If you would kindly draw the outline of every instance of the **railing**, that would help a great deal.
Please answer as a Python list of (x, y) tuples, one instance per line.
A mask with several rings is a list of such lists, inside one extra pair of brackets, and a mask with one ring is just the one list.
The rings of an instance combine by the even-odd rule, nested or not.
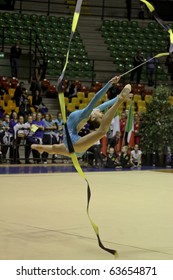
[[(40, 68), (45, 72), (45, 69), (47, 65), (47, 55), (45, 51), (42, 43), (36, 31), (32, 29), (29, 28), (27, 29), (28, 33), (28, 40), (29, 44), (24, 46), (24, 44), (22, 47), (25, 53), (29, 54), (29, 67), (25, 66), (19, 68), (28, 69), (28, 77), (26, 78), (30, 78), (32, 75), (32, 74), (37, 67)], [(3, 54), (6, 52), (10, 53), (10, 50), (11, 46), (7, 45), (5, 45), (5, 30), (8, 28), (4, 27), (0, 27), (1, 35), (1, 45), (0, 49), (1, 49), (2, 58), (3, 58)], [(18, 29), (22, 31), (23, 30), (25, 29), (26, 31), (26, 28), (19, 27)], [(7, 65), (3, 65), (3, 63), (0, 63), (0, 65), (4, 67), (8, 67)]]

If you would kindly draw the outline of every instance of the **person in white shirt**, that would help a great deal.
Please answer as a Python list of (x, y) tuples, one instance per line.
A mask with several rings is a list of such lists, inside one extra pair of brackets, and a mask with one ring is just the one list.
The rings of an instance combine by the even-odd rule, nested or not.
[(141, 166), (141, 160), (142, 152), (143, 151), (139, 150), (139, 146), (137, 144), (134, 146), (134, 150), (131, 151), (131, 156), (130, 160), (133, 165), (134, 166), (138, 167)]

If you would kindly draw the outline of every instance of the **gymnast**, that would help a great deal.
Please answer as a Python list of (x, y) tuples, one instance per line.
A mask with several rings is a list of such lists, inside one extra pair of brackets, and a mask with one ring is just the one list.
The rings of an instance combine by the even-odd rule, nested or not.
[[(76, 155), (80, 157), (93, 145), (105, 135), (109, 129), (111, 122), (115, 115), (115, 113), (118, 108), (124, 101), (124, 100), (130, 96), (131, 88), (130, 84), (126, 85), (118, 96), (111, 100), (107, 101), (95, 108), (97, 103), (106, 93), (110, 87), (114, 84), (118, 83), (121, 77), (115, 76), (99, 91), (96, 94), (90, 102), (84, 109), (75, 111), (70, 114), (66, 124), (68, 128), (69, 133)], [(50, 154), (57, 154), (71, 157), (68, 149), (66, 133), (64, 128), (63, 140), (64, 142), (60, 144), (48, 145), (33, 144), (31, 147), (41, 153), (46, 152)], [(78, 135), (78, 134), (81, 129), (87, 122), (95, 129), (90, 133), (82, 137)], [(107, 108), (109, 108), (105, 114), (101, 112)]]

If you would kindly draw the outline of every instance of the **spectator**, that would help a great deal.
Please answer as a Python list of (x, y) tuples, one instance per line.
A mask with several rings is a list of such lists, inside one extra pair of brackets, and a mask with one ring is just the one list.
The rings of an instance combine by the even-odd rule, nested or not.
[(4, 134), (2, 138), (1, 139), (1, 144), (2, 160), (4, 162), (6, 162), (6, 156), (8, 149), (9, 146), (5, 144), (7, 139), (8, 142), (8, 138), (10, 141), (10, 137), (9, 139), (8, 134), (10, 119), (10, 117), (7, 113), (4, 118), (4, 122), (3, 120), (2, 124), (4, 132)]
[(25, 121), (26, 121), (28, 115), (30, 115), (32, 113), (30, 105), (28, 99), (24, 99), (23, 103), (19, 106), (19, 115), (23, 116)]
[(116, 97), (120, 92), (120, 91), (117, 85), (115, 84), (113, 84), (110, 88), (109, 90), (108, 97), (110, 100)]
[(15, 125), (13, 129), (14, 131), (14, 135), (13, 152), (13, 161), (14, 165), (15, 163), (19, 164), (21, 163), (20, 160), (19, 150), (19, 146), (21, 142), (21, 139), (25, 138), (25, 130), (24, 132), (25, 127), (24, 122), (24, 118), (23, 116), (19, 116), (18, 121)]
[(141, 166), (141, 160), (142, 152), (143, 151), (139, 150), (139, 146), (137, 144), (134, 146), (134, 150), (131, 151), (131, 159), (130, 159), (133, 166), (137, 167)]
[(122, 167), (123, 168), (128, 168), (132, 167), (132, 164), (130, 160), (130, 156), (128, 152), (128, 146), (124, 146), (122, 149), (122, 151), (120, 155), (120, 164)]
[[(26, 138), (25, 153), (25, 162), (26, 164), (30, 164), (31, 163), (29, 159), (31, 151), (31, 144), (35, 142), (33, 142), (31, 140), (32, 138), (34, 134), (34, 133), (31, 129), (32, 124), (33, 120), (32, 115), (29, 115), (27, 118), (27, 122), (25, 124), (25, 128), (27, 129)], [(38, 143), (36, 139), (35, 143)], [(33, 140), (33, 141), (35, 140), (33, 137)]]
[(145, 7), (144, 3), (140, 3), (140, 10), (138, 15), (139, 17), (139, 19), (144, 19)]
[(38, 112), (40, 107), (42, 103), (42, 101), (41, 92), (38, 90), (37, 89), (33, 95), (33, 97), (32, 104), (36, 111)]
[(37, 113), (36, 112), (32, 112), (31, 116), (32, 114), (32, 120), (35, 121), (36, 121), (37, 115)]
[[(42, 119), (42, 115), (41, 113), (37, 113), (37, 115), (36, 120), (31, 123), (34, 125), (34, 130), (36, 129), (35, 133), (33, 135), (31, 139), (30, 137), (30, 142), (34, 144), (37, 143), (42, 144), (43, 142), (43, 137), (45, 125), (45, 123)], [(40, 163), (41, 161), (40, 157), (40, 153), (38, 151), (34, 150), (33, 151), (33, 158), (35, 163)]]
[[(131, 76), (130, 78), (131, 82), (133, 82), (135, 74), (136, 74), (137, 77), (135, 78), (137, 78), (136, 81), (138, 85), (140, 83), (142, 68), (142, 66), (139, 67), (131, 72)], [(134, 67), (136, 67), (140, 65), (140, 64), (144, 62), (144, 58), (142, 54), (140, 53), (142, 52), (139, 52), (135, 55), (134, 60)]]
[(101, 152), (101, 145), (99, 140), (96, 144), (95, 142), (95, 145), (92, 146), (86, 151), (89, 152), (88, 157), (88, 161), (91, 166), (93, 166), (94, 160), (95, 162), (95, 167), (102, 167), (104, 166), (103, 161), (102, 155)]
[(127, 17), (130, 22), (131, 19), (131, 0), (126, 0), (127, 13)]
[(60, 111), (57, 112), (57, 117), (54, 121), (54, 125), (55, 124), (57, 129), (53, 132), (56, 134), (57, 141), (58, 143), (62, 143), (63, 141), (63, 122), (62, 115)]
[(115, 152), (115, 151), (113, 147), (110, 147), (108, 151), (107, 156), (105, 167), (108, 168), (114, 168), (119, 165), (119, 163), (117, 155)]
[(19, 59), (20, 59), (22, 51), (20, 47), (20, 44), (18, 40), (15, 45), (11, 47), (10, 56), (10, 57), (11, 73), (12, 77), (16, 77), (17, 79), (18, 75)]
[(23, 93), (24, 83), (22, 82), (20, 82), (16, 89), (14, 93), (14, 97), (13, 98), (16, 102), (16, 106), (18, 107), (20, 103), (20, 99)]
[[(43, 139), (43, 144), (46, 145), (50, 145), (57, 144), (56, 136), (54, 135), (54, 131), (56, 128), (56, 126), (53, 120), (52, 121), (52, 117), (51, 115), (47, 113), (45, 116), (45, 119), (43, 119), (44, 123), (45, 123)], [(44, 152), (42, 155), (42, 157), (43, 163), (47, 164), (48, 154), (49, 153)], [(52, 161), (54, 161), (54, 157), (53, 156)]]
[[(154, 84), (154, 82), (153, 77), (155, 72), (156, 66), (156, 58), (154, 58), (148, 62), (147, 65), (147, 72), (148, 82), (148, 86), (153, 86)], [(148, 57), (148, 59), (152, 58), (154, 55), (154, 54), (152, 51), (150, 57)]]

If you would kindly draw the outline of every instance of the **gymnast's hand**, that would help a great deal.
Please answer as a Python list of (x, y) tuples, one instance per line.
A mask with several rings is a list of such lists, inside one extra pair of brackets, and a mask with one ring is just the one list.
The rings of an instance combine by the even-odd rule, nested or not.
[(114, 77), (109, 81), (113, 84), (117, 84), (119, 81), (121, 77), (120, 76), (116, 76)]

